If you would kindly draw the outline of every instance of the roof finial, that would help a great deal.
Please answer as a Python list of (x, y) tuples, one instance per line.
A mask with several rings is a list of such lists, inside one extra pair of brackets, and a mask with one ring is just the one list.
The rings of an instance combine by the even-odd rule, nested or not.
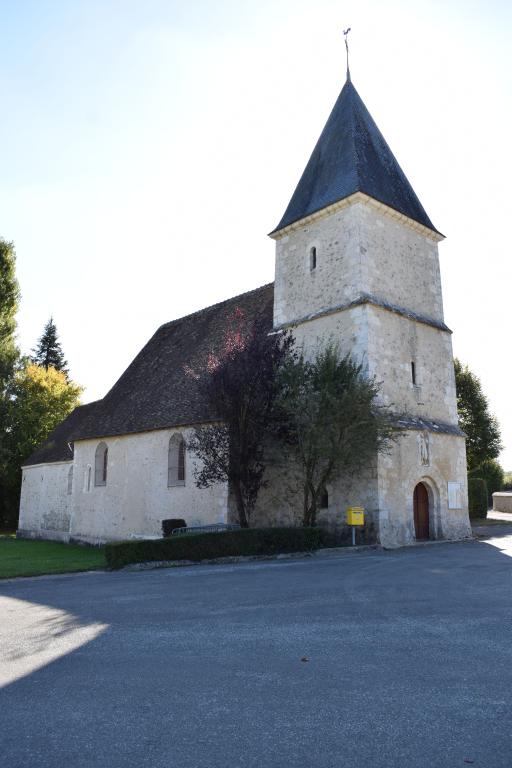
[(348, 36), (349, 32), (350, 34), (351, 28), (347, 28), (346, 30), (343, 30), (343, 35), (344, 35), (346, 51), (347, 65), (347, 72), (346, 76), (348, 81), (352, 80), (351, 79), (350, 75), (349, 62), (349, 57)]

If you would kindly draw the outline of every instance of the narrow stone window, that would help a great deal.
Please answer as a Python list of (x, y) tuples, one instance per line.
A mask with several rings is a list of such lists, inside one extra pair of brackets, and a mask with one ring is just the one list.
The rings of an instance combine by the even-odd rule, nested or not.
[(310, 250), (310, 271), (314, 271), (316, 269), (317, 263), (317, 251), (316, 247), (312, 246)]
[(320, 509), (327, 509), (329, 505), (328, 494), (327, 490), (325, 489), (324, 489), (320, 497)]
[(73, 464), (69, 469), (68, 473), (67, 484), (67, 493), (68, 495), (72, 494), (73, 486)]
[(84, 473), (84, 482), (83, 491), (86, 493), (90, 492), (91, 485), (91, 481), (92, 469), (90, 465), (87, 465), (87, 466)]
[(185, 441), (182, 435), (178, 433), (170, 437), (168, 452), (168, 487), (181, 486), (185, 486), (185, 468), (186, 448)]
[(95, 475), (94, 486), (106, 486), (107, 478), (108, 454), (108, 446), (104, 443), (100, 443), (97, 447), (95, 455)]
[(416, 380), (416, 366), (414, 361), (411, 361), (411, 373), (412, 381), (413, 385), (416, 385), (417, 381)]

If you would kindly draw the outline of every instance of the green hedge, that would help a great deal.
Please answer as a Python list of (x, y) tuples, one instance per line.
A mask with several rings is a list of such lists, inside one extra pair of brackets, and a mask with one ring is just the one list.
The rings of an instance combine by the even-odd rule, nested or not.
[(311, 551), (320, 547), (322, 532), (317, 528), (257, 528), (231, 531), (174, 536), (165, 539), (134, 541), (106, 544), (105, 553), (108, 568), (117, 569), (129, 564), (154, 561), (190, 560), (197, 562), (201, 560), (229, 556), (264, 555), (301, 551)]
[(470, 518), (484, 518), (487, 516), (488, 506), (488, 499), (487, 486), (485, 480), (478, 478), (468, 478), (468, 498), (469, 514)]

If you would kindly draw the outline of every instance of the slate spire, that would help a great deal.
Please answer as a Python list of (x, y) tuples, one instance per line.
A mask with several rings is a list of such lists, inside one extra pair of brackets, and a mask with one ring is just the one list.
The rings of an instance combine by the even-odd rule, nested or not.
[(348, 76), (346, 81), (285, 212), (275, 232), (356, 192), (361, 192), (381, 202), (430, 229), (437, 232), (389, 147)]

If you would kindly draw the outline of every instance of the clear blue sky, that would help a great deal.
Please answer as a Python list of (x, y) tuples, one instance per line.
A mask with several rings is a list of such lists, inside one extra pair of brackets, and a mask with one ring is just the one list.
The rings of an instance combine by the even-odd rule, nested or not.
[(510, 217), (512, 65), (510, 47), (512, 12), (508, 2), (361, 0), (351, 2), (284, 0), (193, 2), (113, 0), (1, 0), (0, 90), (4, 114), (1, 122), (0, 235), (16, 242), (22, 298), (18, 334), (23, 351), (31, 349), (51, 313), (55, 318), (74, 379), (86, 386), (85, 401), (102, 397), (160, 323), (273, 280), (273, 243), (266, 237), (281, 215), (345, 78), (342, 26), (351, 26), (351, 69), (354, 82), (435, 224), (448, 238), (440, 247), (447, 323), (454, 329), (454, 350), (480, 377), (504, 432), (504, 467), (512, 469), (511, 353), (509, 336), (512, 275), (509, 226)]

